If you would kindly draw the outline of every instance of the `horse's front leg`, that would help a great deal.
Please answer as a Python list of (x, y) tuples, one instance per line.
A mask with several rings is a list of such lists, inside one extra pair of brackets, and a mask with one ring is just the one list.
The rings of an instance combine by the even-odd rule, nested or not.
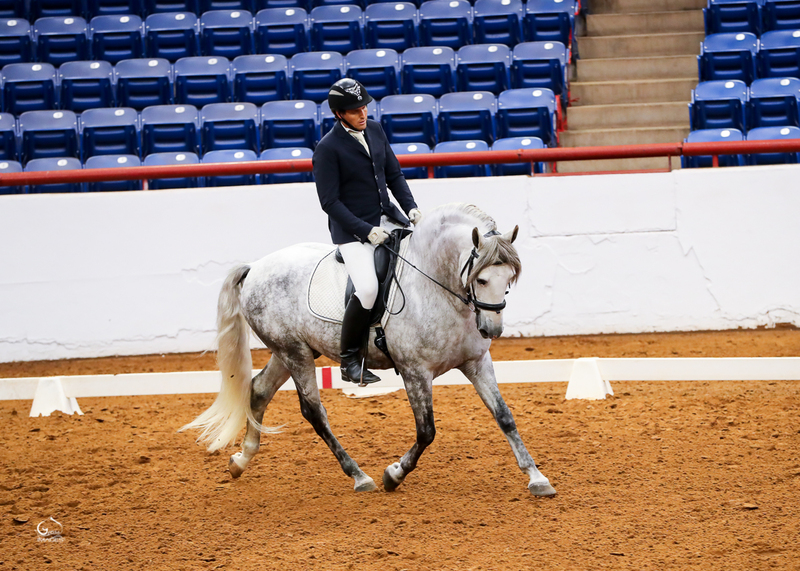
[(459, 368), (471, 382), (482, 400), (494, 417), (498, 425), (506, 437), (510, 445), (521, 470), (530, 476), (528, 488), (531, 493), (536, 496), (552, 496), (556, 494), (556, 490), (550, 485), (549, 481), (538, 469), (534, 461), (525, 446), (519, 434), (512, 414), (500, 393), (497, 383), (490, 355), (487, 351), (481, 359), (467, 362)]
[(424, 451), (433, 441), (435, 437), (435, 429), (432, 398), (432, 376), (426, 373), (416, 372), (404, 372), (403, 376), (408, 398), (415, 418), (416, 430), (416, 442), (411, 448), (400, 460), (387, 467), (383, 475), (383, 483), (386, 491), (394, 491), (404, 480), (407, 475), (416, 468), (417, 462)]
[(325, 407), (322, 405), (318, 388), (316, 383), (315, 364), (309, 348), (308, 355), (287, 357), (284, 359), (295, 383), (303, 417), (311, 424), (315, 431), (325, 442), (338, 460), (344, 473), (353, 478), (355, 483), (354, 488), (356, 492), (376, 490), (376, 486), (372, 478), (362, 471), (358, 465), (344, 449), (332, 432)]

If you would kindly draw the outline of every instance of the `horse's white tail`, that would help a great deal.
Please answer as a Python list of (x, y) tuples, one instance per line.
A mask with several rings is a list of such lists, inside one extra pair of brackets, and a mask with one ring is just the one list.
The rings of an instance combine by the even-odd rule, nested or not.
[(222, 376), (221, 389), (214, 403), (196, 419), (184, 426), (179, 430), (196, 429), (202, 430), (197, 442), (207, 443), (209, 453), (223, 448), (234, 442), (239, 432), (249, 419), (261, 430), (269, 431), (253, 419), (250, 409), (250, 400), (252, 369), (252, 358), (249, 346), (250, 329), (241, 310), (240, 295), (242, 282), (251, 268), (246, 265), (240, 265), (231, 270), (222, 287), (218, 302), (217, 327), (218, 363)]

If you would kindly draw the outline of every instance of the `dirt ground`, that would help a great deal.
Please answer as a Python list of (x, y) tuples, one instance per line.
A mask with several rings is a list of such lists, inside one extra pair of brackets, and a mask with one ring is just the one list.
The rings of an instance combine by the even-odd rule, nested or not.
[[(437, 438), (397, 492), (356, 494), (328, 449), (301, 417), (295, 394), (280, 391), (266, 413), (265, 424), (286, 424), (282, 434), (262, 436), (262, 448), (239, 481), (227, 474), (228, 451), (210, 456), (188, 434), (175, 431), (211, 404), (214, 394), (80, 399), (84, 416), (27, 417), (30, 401), (0, 401), (0, 421), (5, 431), (0, 458), (0, 569), (139, 570), (487, 570), (688, 569), (719, 570), (800, 569), (800, 382), (614, 382), (615, 396), (602, 401), (564, 401), (566, 384), (501, 385), (527, 448), (559, 493), (552, 499), (532, 498), (503, 436), (470, 386), (436, 387)], [(592, 356), (800, 356), (800, 331), (779, 330), (501, 340), (492, 350), (495, 360)], [(330, 389), (322, 394), (333, 429), (346, 449), (375, 480), (414, 443), (414, 422), (404, 392), (354, 400)], [(213, 369), (213, 355), (156, 356), (0, 365), (0, 377)], [(61, 541), (37, 541), (37, 525), (57, 529), (51, 517), (62, 525)], [(263, 351), (255, 359), (257, 365), (269, 357)]]

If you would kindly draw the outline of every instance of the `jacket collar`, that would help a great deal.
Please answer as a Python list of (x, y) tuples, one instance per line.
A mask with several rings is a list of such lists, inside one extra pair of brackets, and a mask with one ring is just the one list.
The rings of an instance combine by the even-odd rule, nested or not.
[[(352, 149), (355, 148), (365, 156), (369, 158), (370, 156), (360, 143), (347, 131), (340, 121), (337, 120), (333, 129), (337, 135), (344, 140), (346, 145), (350, 145)], [(368, 128), (363, 131), (371, 154), (373, 152), (367, 132)]]

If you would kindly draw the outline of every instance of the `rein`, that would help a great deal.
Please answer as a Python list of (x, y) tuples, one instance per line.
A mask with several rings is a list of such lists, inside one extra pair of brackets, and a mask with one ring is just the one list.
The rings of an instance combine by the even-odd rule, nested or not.
[[(474, 293), (474, 283), (470, 283), (467, 296), (461, 295), (438, 281), (421, 270), (401, 255), (384, 244), (379, 245), (385, 248), (394, 255), (421, 274), (457, 298), (471, 309), (476, 314), (481, 310), (490, 311), (494, 311), (499, 314), (506, 306), (506, 301), (496, 304), (492, 304), (478, 301)], [(473, 268), (474, 262), (479, 256), (474, 246), (459, 276), (469, 275)], [(484, 238), (496, 235), (500, 235), (500, 233), (494, 230), (484, 234)]]

